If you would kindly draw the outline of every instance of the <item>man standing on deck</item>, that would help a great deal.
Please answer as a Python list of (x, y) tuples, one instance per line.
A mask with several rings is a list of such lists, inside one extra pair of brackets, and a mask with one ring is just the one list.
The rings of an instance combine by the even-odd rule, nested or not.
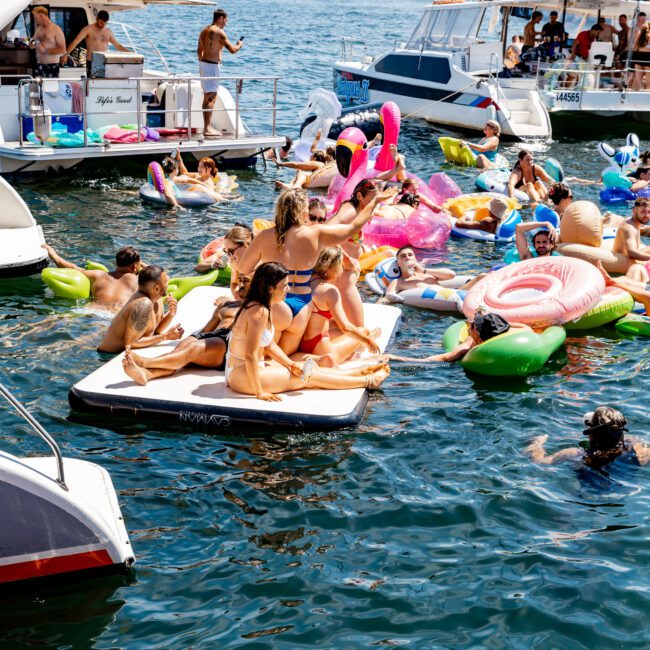
[(222, 9), (218, 9), (214, 12), (213, 23), (202, 30), (199, 36), (197, 54), (200, 64), (201, 83), (204, 93), (203, 105), (204, 131), (205, 136), (217, 136), (221, 134), (211, 127), (212, 113), (217, 96), (221, 71), (222, 52), (223, 47), (233, 54), (239, 51), (243, 45), (241, 37), (234, 46), (228, 38), (224, 30), (227, 23), (227, 13)]
[(33, 37), (30, 42), (30, 48), (35, 49), (37, 62), (33, 72), (35, 77), (50, 78), (59, 78), (59, 61), (62, 55), (66, 54), (65, 39), (62, 29), (50, 20), (47, 8), (39, 6), (32, 9), (32, 15), (37, 26)]
[(111, 29), (106, 26), (109, 20), (109, 13), (104, 10), (98, 11), (96, 22), (83, 28), (80, 32), (68, 47), (66, 53), (62, 59), (62, 65), (65, 65), (69, 54), (85, 39), (86, 43), (86, 75), (89, 79), (91, 75), (91, 63), (94, 52), (106, 52), (110, 43), (119, 51), (126, 52), (130, 50), (119, 43), (115, 37)]

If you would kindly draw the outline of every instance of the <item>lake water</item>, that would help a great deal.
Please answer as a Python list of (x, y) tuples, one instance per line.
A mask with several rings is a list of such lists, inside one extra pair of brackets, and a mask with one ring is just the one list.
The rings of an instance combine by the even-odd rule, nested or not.
[[(95, 461), (111, 472), (138, 562), (133, 579), (106, 579), (4, 599), (0, 611), (0, 648), (354, 648), (393, 645), (417, 648), (648, 648), (650, 639), (646, 618), (649, 605), (648, 470), (617, 462), (606, 475), (564, 467), (541, 468), (521, 452), (536, 434), (548, 433), (551, 452), (580, 442), (583, 413), (602, 403), (616, 404), (627, 416), (632, 433), (645, 436), (649, 355), (646, 341), (618, 335), (611, 327), (572, 337), (541, 373), (522, 380), (494, 380), (467, 375), (459, 366), (396, 366), (382, 390), (374, 393), (359, 427), (334, 433), (282, 434), (237, 438), (99, 416), (71, 417), (66, 395), (72, 384), (102, 363), (95, 349), (107, 320), (49, 295), (37, 278), (0, 282), (0, 333), (3, 379), (56, 438), (66, 455)], [(118, 246), (136, 244), (147, 261), (162, 263), (176, 275), (188, 275), (202, 245), (237, 221), (272, 216), (273, 180), (289, 176), (261, 166), (238, 174), (243, 201), (176, 215), (141, 202), (136, 193), (146, 171), (132, 166), (86, 168), (72, 174), (21, 179), (15, 185), (62, 256), (78, 261), (89, 258), (109, 264)], [(297, 135), (298, 113), (312, 87), (329, 87), (341, 36), (366, 36), (375, 50), (409, 33), (419, 14), (420, 3), (282, 1), (228, 4), (232, 40), (245, 33), (245, 48), (235, 57), (226, 56), (225, 73), (281, 75), (280, 132)], [(211, 8), (155, 7), (123, 18), (146, 29), (178, 69), (194, 69), (195, 41), (199, 28), (210, 21)], [(454, 319), (405, 307), (401, 331), (392, 350), (423, 356), (440, 349), (441, 334)], [(605, 165), (594, 148), (609, 133), (594, 133), (591, 140), (567, 139), (534, 148), (540, 159), (552, 155), (564, 162), (568, 175), (595, 178)], [(431, 125), (413, 121), (404, 125), (400, 142), (410, 170), (424, 177), (445, 168)], [(501, 258), (504, 249), (476, 242), (452, 240), (436, 257), (463, 273), (486, 269)], [(1, 448), (19, 455), (45, 451), (11, 411), (0, 410)], [(448, 170), (466, 191), (473, 191), (473, 173)], [(597, 200), (597, 188), (575, 185), (576, 196)], [(502, 151), (513, 160), (517, 145), (505, 145)]]

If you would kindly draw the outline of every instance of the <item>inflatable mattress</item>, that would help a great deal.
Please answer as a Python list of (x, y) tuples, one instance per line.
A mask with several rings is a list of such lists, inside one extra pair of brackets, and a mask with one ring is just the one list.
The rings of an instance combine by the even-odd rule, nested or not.
[[(225, 384), (223, 372), (195, 367), (185, 369), (169, 377), (154, 380), (140, 387), (123, 372), (121, 353), (74, 385), (68, 394), (72, 409), (83, 411), (96, 411), (135, 418), (153, 417), (193, 428), (238, 433), (243, 427), (326, 430), (354, 425), (362, 418), (369, 393), (364, 389), (338, 390), (306, 390), (283, 393), (281, 402), (267, 402), (231, 391)], [(228, 288), (212, 287), (197, 287), (180, 300), (174, 323), (180, 323), (187, 334), (200, 329), (212, 314), (214, 299), (222, 295), (231, 296)], [(364, 304), (366, 324), (369, 328), (381, 327), (382, 333), (377, 345), (384, 351), (397, 328), (401, 314), (398, 308), (386, 305)], [(167, 343), (137, 351), (143, 356), (155, 357), (170, 351), (176, 342)]]

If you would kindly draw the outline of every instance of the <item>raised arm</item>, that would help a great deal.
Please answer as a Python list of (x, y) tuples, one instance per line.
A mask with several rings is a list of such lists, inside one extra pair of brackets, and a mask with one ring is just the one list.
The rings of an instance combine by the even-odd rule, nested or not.
[(325, 166), (325, 163), (319, 161), (315, 161), (309, 160), (311, 161), (298, 162), (300, 161), (276, 161), (277, 167), (284, 167), (304, 171), (315, 171)]
[(223, 45), (229, 52), (233, 54), (237, 52), (241, 49), (243, 45), (243, 41), (238, 41), (234, 46), (226, 35), (226, 34), (222, 32), (223, 37)]
[(46, 243), (41, 245), (47, 252), (51, 260), (55, 263), (57, 267), (62, 268), (68, 268), (77, 270), (81, 272), (86, 272), (86, 269), (84, 269), (71, 262), (68, 261), (61, 257), (55, 250), (55, 249)]
[(509, 177), (508, 184), (508, 196), (514, 199), (514, 193), (516, 185), (520, 179), (518, 170), (513, 170)]

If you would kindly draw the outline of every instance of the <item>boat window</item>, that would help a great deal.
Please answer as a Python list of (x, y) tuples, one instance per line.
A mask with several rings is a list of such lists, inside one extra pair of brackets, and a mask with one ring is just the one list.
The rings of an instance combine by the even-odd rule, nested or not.
[(430, 46), (444, 45), (450, 43), (454, 45), (465, 43), (467, 39), (476, 37), (485, 9), (481, 7), (473, 7), (455, 6), (457, 8), (425, 12), (407, 44), (407, 48), (414, 49), (425, 49)]
[[(65, 8), (48, 7), (50, 14), (50, 19), (62, 29), (67, 43), (71, 42), (82, 29), (88, 25), (87, 15), (85, 9), (81, 8)], [(12, 28), (18, 30), (20, 34), (20, 38), (30, 38), (32, 37), (36, 27), (30, 8), (20, 14), (13, 23)]]
[(443, 56), (426, 56), (389, 54), (377, 62), (375, 69), (378, 72), (443, 84), (447, 84), (451, 76), (449, 63), (449, 59)]

